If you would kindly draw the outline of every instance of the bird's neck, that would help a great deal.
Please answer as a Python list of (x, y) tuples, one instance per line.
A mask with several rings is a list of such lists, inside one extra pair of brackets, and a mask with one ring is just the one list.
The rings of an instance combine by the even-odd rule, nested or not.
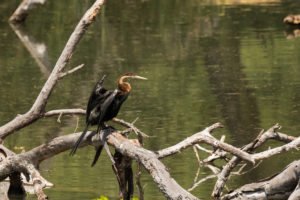
[(118, 88), (121, 94), (125, 94), (124, 95), (130, 92), (131, 91), (131, 87), (129, 83), (128, 82), (124, 82), (123, 79), (126, 77), (121, 77), (118, 82)]

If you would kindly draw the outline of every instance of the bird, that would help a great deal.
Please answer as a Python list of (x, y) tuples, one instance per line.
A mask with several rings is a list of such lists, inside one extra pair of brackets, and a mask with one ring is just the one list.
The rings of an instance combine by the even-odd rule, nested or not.
[[(118, 80), (118, 89), (112, 90), (108, 90), (101, 86), (106, 76), (105, 74), (96, 84), (89, 98), (89, 99), (86, 111), (86, 127), (76, 142), (70, 154), (71, 156), (75, 154), (77, 149), (89, 128), (91, 126), (98, 125), (97, 132), (98, 133), (100, 129), (105, 129), (106, 127), (104, 123), (116, 117), (123, 103), (128, 97), (131, 91), (131, 87), (130, 83), (124, 81), (124, 79), (136, 79), (147, 80), (147, 78), (130, 73), (124, 73)], [(102, 151), (103, 145), (100, 145), (97, 150), (92, 165), (93, 166), (95, 165)]]

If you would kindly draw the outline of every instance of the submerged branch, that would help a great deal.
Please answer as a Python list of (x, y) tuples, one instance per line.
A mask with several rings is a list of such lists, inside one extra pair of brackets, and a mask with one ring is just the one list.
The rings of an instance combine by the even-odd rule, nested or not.
[(19, 6), (10, 18), (9, 21), (9, 22), (14, 23), (16, 23), (24, 21), (27, 17), (31, 9), (32, 10), (36, 5), (41, 4), (43, 4), (47, 1), (45, 0), (23, 0), (20, 4)]

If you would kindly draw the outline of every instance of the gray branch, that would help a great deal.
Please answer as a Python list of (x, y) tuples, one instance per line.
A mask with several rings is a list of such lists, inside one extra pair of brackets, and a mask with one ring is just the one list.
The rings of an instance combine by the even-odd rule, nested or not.
[(299, 192), (297, 188), (296, 190), (300, 177), (300, 160), (295, 161), (286, 167), (283, 171), (278, 174), (271, 177), (264, 181), (248, 184), (222, 197), (221, 200), (239, 200), (243, 199), (254, 200), (260, 199), (261, 200), (288, 199), (299, 199)]
[[(281, 140), (284, 142), (291, 142), (294, 138), (281, 133), (279, 133), (275, 132), (281, 127), (277, 124), (276, 124), (267, 131), (260, 134), (259, 135), (256, 139), (247, 145), (242, 148), (243, 151), (251, 152), (262, 145), (263, 144), (269, 139), (276, 139)], [(218, 179), (216, 183), (215, 184), (213, 192), (211, 196), (217, 199), (220, 197), (221, 193), (225, 186), (225, 184), (228, 179), (230, 175), (232, 170), (243, 160), (238, 157), (234, 156), (223, 168), (222, 172), (218, 175)], [(272, 151), (272, 150), (273, 149), (269, 150)]]
[(73, 54), (77, 45), (84, 34), (88, 27), (94, 20), (96, 16), (99, 12), (104, 3), (104, 0), (96, 0), (89, 10), (86, 12), (79, 22), (69, 39), (56, 64), (49, 77), (35, 101), (33, 105), (30, 110), (26, 113), (21, 115), (16, 116), (15, 118), (6, 124), (0, 127), (0, 138), (3, 139), (12, 133), (32, 123), (40, 118), (44, 115), (47, 102), (55, 85), (56, 85), (59, 79), (61, 74), (65, 68)]
[[(110, 134), (107, 138), (108, 143), (114, 147), (118, 151), (124, 155), (136, 160), (141, 163), (151, 175), (153, 179), (157, 184), (162, 193), (169, 199), (175, 200), (184, 199), (189, 199), (194, 200), (198, 199), (185, 190), (172, 178), (166, 168), (158, 159), (156, 154), (139, 146), (122, 136), (123, 133), (119, 131), (114, 131), (104, 134)], [(13, 171), (27, 171), (27, 166), (38, 166), (42, 161), (72, 148), (81, 133), (75, 133), (58, 137), (27, 152), (16, 155), (8, 156), (6, 160), (0, 163), (0, 177), (5, 177)], [(89, 145), (97, 146), (102, 143), (100, 135), (93, 132), (88, 132), (86, 137), (84, 137), (79, 147), (83, 147)], [(110, 129), (102, 130), (103, 131), (111, 131)]]

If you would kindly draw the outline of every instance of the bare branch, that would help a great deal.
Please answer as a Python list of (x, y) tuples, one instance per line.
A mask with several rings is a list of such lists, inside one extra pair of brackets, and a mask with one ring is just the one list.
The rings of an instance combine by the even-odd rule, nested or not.
[(193, 146), (197, 148), (197, 149), (207, 153), (211, 154), (214, 152), (211, 150), (209, 150), (203, 147), (198, 144), (196, 144)]
[(219, 122), (208, 127), (204, 130), (193, 135), (189, 137), (175, 145), (172, 146), (165, 149), (160, 150), (156, 152), (158, 156), (158, 158), (162, 158), (165, 157), (178, 153), (187, 148), (195, 144), (199, 143), (203, 141), (204, 135), (208, 135), (210, 131), (214, 130), (215, 128), (222, 127), (222, 126)]
[(151, 175), (153, 179), (157, 184), (162, 193), (169, 199), (175, 200), (184, 199), (198, 199), (189, 193), (184, 189), (173, 179), (171, 177), (165, 166), (157, 159), (157, 155), (150, 151), (136, 145), (132, 145), (128, 140), (116, 132), (112, 132), (108, 137), (108, 142), (116, 148), (122, 154), (135, 159), (143, 164), (143, 165)]
[(136, 119), (131, 123), (125, 121), (121, 119), (115, 118), (113, 118), (112, 121), (119, 124), (124, 126), (128, 128), (130, 128), (139, 135), (139, 134), (143, 137), (151, 137), (149, 136), (145, 133), (141, 131), (133, 125), (136, 121), (138, 118)]
[(59, 79), (61, 79), (66, 76), (75, 72), (78, 70), (80, 70), (83, 66), (84, 68), (84, 64), (82, 64), (66, 72), (63, 72), (59, 74)]
[[(110, 129), (100, 130), (104, 132), (108, 132), (107, 142), (114, 147), (118, 151), (124, 155), (136, 160), (143, 164), (143, 165), (151, 175), (165, 196), (169, 199), (198, 199), (185, 190), (173, 179), (171, 177), (165, 166), (158, 160), (156, 154), (139, 146), (122, 136), (122, 132), (118, 131), (113, 131)], [(28, 164), (24, 165), (21, 163), (27, 161), (35, 166), (39, 165), (40, 162), (64, 151), (71, 149), (81, 133), (75, 133), (58, 137), (29, 151), (13, 156), (9, 156), (6, 161), (0, 163), (0, 177), (5, 176), (13, 171), (29, 171), (26, 167)], [(101, 137), (94, 132), (88, 132), (81, 142), (80, 147), (88, 145), (96, 146), (102, 144)]]
[(201, 161), (196, 148), (194, 144), (193, 149), (194, 150), (198, 163), (199, 167), (201, 165)]
[(251, 155), (229, 144), (227, 144), (218, 140), (212, 136), (211, 137), (210, 132), (216, 128), (221, 127), (223, 126), (219, 123), (217, 123), (207, 128), (201, 132), (199, 132), (187, 138), (179, 143), (175, 145), (162, 150), (156, 152), (159, 158), (165, 157), (179, 152), (188, 147), (193, 145), (197, 143), (203, 142), (212, 146), (216, 148), (218, 148), (231, 153), (237, 156), (254, 164), (255, 162)]
[(63, 115), (74, 114), (78, 114), (85, 115), (86, 113), (87, 112), (83, 109), (57, 109), (59, 110), (54, 110), (48, 111), (45, 113), (44, 113), (43, 117), (49, 117), (57, 115)]
[(300, 169), (300, 160), (295, 161), (288, 166), (280, 173), (276, 175), (270, 177), (263, 181), (245, 185), (242, 187), (222, 197), (221, 200), (235, 200), (242, 199), (255, 200), (259, 199), (263, 200), (274, 199), (287, 199), (295, 189), (299, 181)]
[[(0, 144), (0, 148), (7, 156), (8, 157), (0, 162), (0, 177), (5, 177), (9, 174), (13, 172), (20, 172), (24, 173), (27, 177), (27, 181), (31, 180), (33, 185), (34, 191), (39, 200), (43, 200), (49, 198), (44, 194), (43, 189), (46, 188), (53, 187), (53, 184), (49, 182), (41, 176), (39, 172), (36, 168), (31, 162), (32, 161), (28, 159), (16, 154), (8, 149), (4, 146)], [(1, 169), (5, 168), (8, 170), (1, 170)]]
[(100, 11), (101, 8), (104, 3), (104, 0), (96, 0), (89, 10), (85, 13), (76, 27), (74, 31), (71, 35), (67, 43), (56, 64), (49, 77), (35, 101), (35, 102), (29, 111), (23, 115), (19, 115), (9, 122), (1, 127), (0, 128), (0, 138), (3, 139), (15, 131), (20, 129), (26, 126), (39, 119), (44, 113), (47, 102), (49, 98), (54, 87), (59, 79), (59, 75), (65, 68), (73, 54), (77, 45), (84, 34), (88, 27), (94, 20), (96, 16)]
[(193, 190), (197, 187), (202, 183), (210, 179), (216, 178), (218, 176), (214, 174), (213, 175), (209, 175), (201, 179), (197, 182), (195, 184), (194, 183), (192, 187), (187, 190), (188, 192), (189, 190), (189, 192)]
[(256, 160), (260, 160), (271, 157), (272, 156), (277, 155), (281, 153), (290, 151), (291, 150), (298, 150), (297, 146), (299, 146), (300, 144), (300, 137), (298, 137), (298, 138), (289, 143), (286, 144), (282, 146), (271, 149), (258, 153), (254, 154), (253, 157)]
[[(242, 161), (241, 159), (235, 156), (223, 167), (223, 171), (219, 174), (217, 182), (215, 184), (213, 192), (211, 196), (215, 198), (219, 198), (223, 189), (224, 189), (226, 181), (227, 181), (229, 177), (232, 170), (236, 167), (238, 163)], [(284, 134), (279, 134), (275, 131), (281, 127), (277, 124), (276, 124), (267, 131), (263, 133), (261, 132), (258, 136), (257, 138), (247, 145), (242, 148), (242, 150), (249, 152), (251, 152), (263, 144), (269, 139), (272, 138), (277, 138), (274, 136), (278, 135), (282, 138), (291, 138), (287, 136), (284, 136)]]

